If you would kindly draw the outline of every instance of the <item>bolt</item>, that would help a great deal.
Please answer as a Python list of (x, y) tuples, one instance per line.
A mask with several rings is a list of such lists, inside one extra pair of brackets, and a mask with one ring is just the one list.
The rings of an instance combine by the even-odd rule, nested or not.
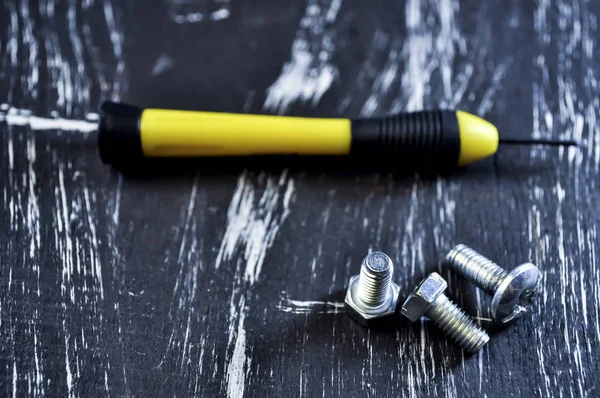
[(398, 300), (399, 288), (392, 280), (393, 272), (393, 262), (384, 252), (372, 252), (363, 259), (359, 275), (353, 276), (350, 280), (345, 300), (345, 306), (347, 313), (360, 323), (366, 326), (370, 325), (375, 321), (394, 314)]
[(488, 334), (480, 327), (461, 309), (456, 305), (443, 293), (447, 287), (447, 282), (437, 273), (433, 272), (419, 283), (419, 284), (406, 300), (402, 306), (401, 313), (413, 322), (425, 315), (435, 323), (455, 342), (468, 352), (473, 353), (481, 349), (489, 340)]
[(513, 323), (525, 315), (529, 310), (533, 300), (539, 290), (541, 274), (538, 268), (533, 263), (525, 263), (508, 272), (495, 263), (467, 246), (459, 244), (447, 254), (446, 261), (449, 267), (485, 291), (493, 296), (491, 304), (491, 314), (493, 321), (502, 326)]

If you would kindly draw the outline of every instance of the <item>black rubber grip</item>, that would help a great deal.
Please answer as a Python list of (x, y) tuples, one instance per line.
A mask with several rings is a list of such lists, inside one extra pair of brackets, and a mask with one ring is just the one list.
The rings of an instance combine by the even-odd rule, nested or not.
[(351, 156), (376, 156), (383, 159), (404, 165), (413, 165), (419, 168), (442, 171), (451, 168), (456, 168), (460, 154), (460, 136), (457, 116), (455, 111), (435, 110), (429, 110), (374, 118), (352, 119), (352, 130)]
[(100, 108), (100, 115), (98, 131), (98, 145), (101, 159), (103, 163), (117, 166), (136, 162), (144, 158), (141, 141), (140, 126), (140, 122), (143, 109), (128, 104), (105, 101)]

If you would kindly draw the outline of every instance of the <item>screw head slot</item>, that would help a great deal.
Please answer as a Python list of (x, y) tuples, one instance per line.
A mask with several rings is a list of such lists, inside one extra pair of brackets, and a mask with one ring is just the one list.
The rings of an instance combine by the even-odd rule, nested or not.
[(510, 272), (502, 281), (496, 290), (493, 296), (491, 306), (491, 314), (494, 321), (500, 325), (508, 325), (523, 317), (528, 312), (533, 300), (538, 293), (541, 278), (541, 274), (538, 268), (532, 263), (525, 263), (520, 265)]

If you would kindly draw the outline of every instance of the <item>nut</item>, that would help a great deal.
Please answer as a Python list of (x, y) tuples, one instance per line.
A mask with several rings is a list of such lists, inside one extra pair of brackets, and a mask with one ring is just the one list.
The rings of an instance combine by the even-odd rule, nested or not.
[(414, 322), (423, 316), (438, 297), (444, 292), (447, 287), (447, 283), (438, 273), (432, 273), (422, 281), (408, 297), (402, 306), (401, 313), (413, 322)]
[(346, 296), (345, 299), (345, 307), (346, 311), (351, 317), (364, 326), (369, 326), (383, 318), (394, 315), (398, 302), (399, 293), (400, 289), (398, 285), (392, 282), (390, 283), (387, 298), (383, 305), (376, 307), (370, 307), (363, 304), (359, 298), (357, 291), (359, 278), (359, 274), (350, 278)]

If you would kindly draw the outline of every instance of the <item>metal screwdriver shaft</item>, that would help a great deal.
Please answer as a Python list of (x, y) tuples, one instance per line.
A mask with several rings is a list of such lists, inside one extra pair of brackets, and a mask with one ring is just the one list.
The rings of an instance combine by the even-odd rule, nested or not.
[(579, 142), (575, 140), (557, 140), (542, 138), (527, 138), (505, 137), (499, 137), (499, 144), (520, 145), (535, 145), (558, 146), (580, 146)]

